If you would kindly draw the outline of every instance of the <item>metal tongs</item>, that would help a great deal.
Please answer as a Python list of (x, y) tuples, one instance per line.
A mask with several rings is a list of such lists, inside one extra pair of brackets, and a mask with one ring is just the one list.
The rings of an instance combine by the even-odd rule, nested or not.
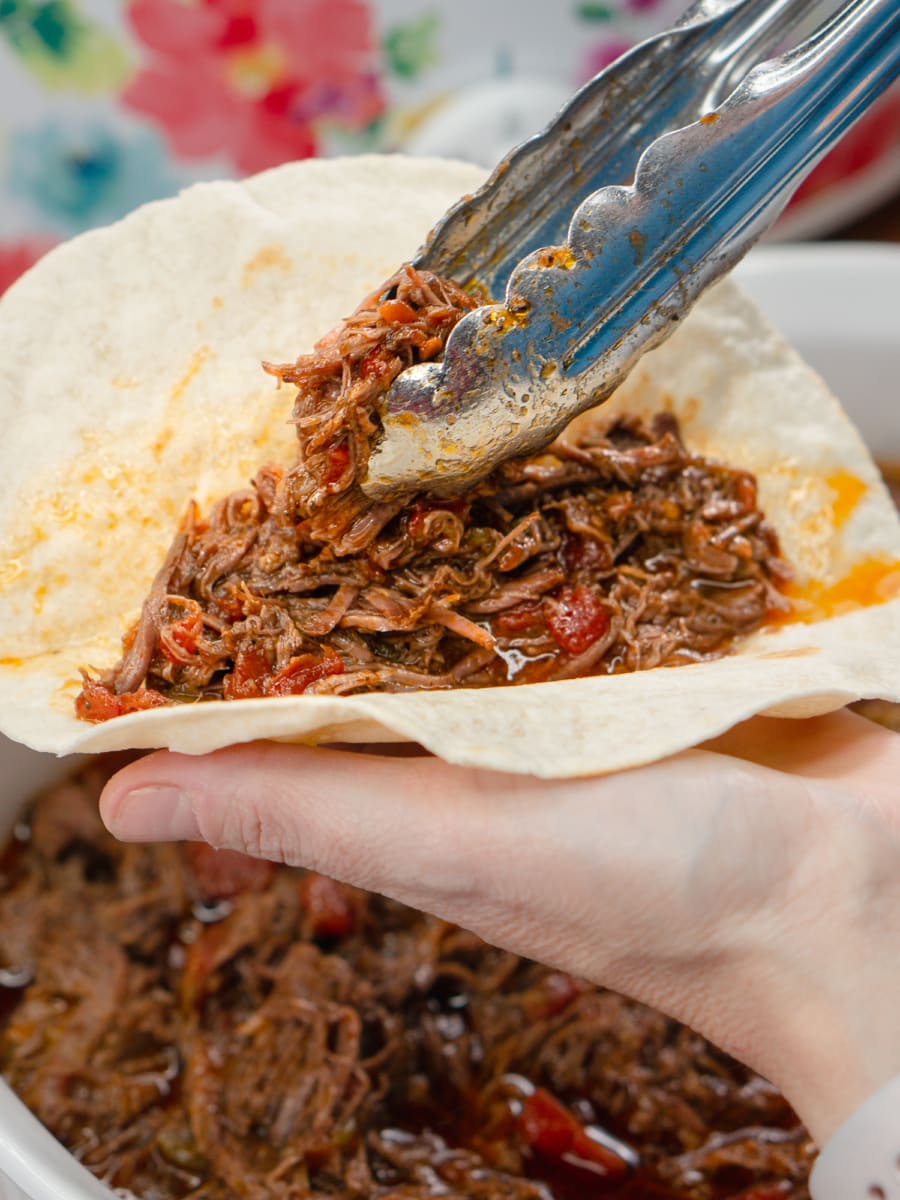
[(442, 363), (410, 367), (393, 383), (382, 416), (383, 429), (363, 485), (369, 496), (425, 487), (448, 495), (469, 488), (505, 458), (542, 449), (575, 415), (607, 398), (645, 352), (671, 334), (703, 291), (731, 269), (775, 220), (802, 179), (900, 71), (900, 0), (850, 0), (800, 45), (779, 57), (763, 61), (816, 5), (814, 0), (699, 0), (676, 27), (640, 44), (591, 81), (542, 133), (514, 150), (480, 191), (453, 207), (434, 230), (414, 263), (506, 301), (474, 309), (452, 332)]

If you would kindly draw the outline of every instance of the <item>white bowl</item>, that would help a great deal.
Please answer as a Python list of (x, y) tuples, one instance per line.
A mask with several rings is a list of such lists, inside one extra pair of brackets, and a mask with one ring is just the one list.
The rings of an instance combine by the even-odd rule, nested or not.
[[(824, 246), (768, 247), (755, 250), (736, 272), (740, 282), (772, 320), (822, 374), (856, 420), (877, 458), (900, 465), (900, 246), (837, 244)], [(109, 1200), (113, 1193), (89, 1174), (38, 1122), (13, 1093), (0, 1081), (0, 1200)], [(13, 823), (23, 801), (73, 768), (73, 761), (38, 755), (0, 738), (0, 776), (5, 784), (0, 800), (0, 842)]]
[(735, 278), (816, 370), (822, 375), (849, 412), (878, 460), (900, 466), (900, 244), (864, 243), (835, 243), (818, 245), (758, 247), (735, 271)]

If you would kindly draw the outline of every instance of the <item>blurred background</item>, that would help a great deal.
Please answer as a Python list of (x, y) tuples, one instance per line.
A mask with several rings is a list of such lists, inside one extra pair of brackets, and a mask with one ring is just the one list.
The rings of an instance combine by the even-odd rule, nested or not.
[[(72, 235), (119, 218), (141, 202), (173, 194), (195, 180), (241, 176), (302, 157), (378, 151), (452, 155), (492, 167), (513, 144), (542, 126), (573, 90), (636, 41), (671, 23), (685, 8), (685, 0), (461, 0), (449, 4), (417, 0), (0, 0), (0, 292), (51, 246)], [(775, 235), (795, 239), (849, 233), (900, 241), (900, 91), (895, 87), (803, 185)]]

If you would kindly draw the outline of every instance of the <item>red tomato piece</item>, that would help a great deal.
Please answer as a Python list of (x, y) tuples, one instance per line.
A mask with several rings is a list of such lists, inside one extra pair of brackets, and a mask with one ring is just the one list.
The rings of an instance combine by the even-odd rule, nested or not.
[(531, 630), (536, 630), (544, 624), (543, 608), (540, 602), (531, 601), (522, 603), (499, 613), (493, 618), (492, 625), (495, 634), (508, 637)]
[(274, 869), (273, 863), (227, 849), (217, 850), (205, 843), (185, 843), (180, 850), (189, 871), (196, 894), (206, 900), (229, 899), (241, 893), (262, 891), (269, 885)]
[(407, 324), (416, 320), (417, 313), (410, 305), (401, 300), (396, 299), (383, 302), (378, 309), (379, 316), (386, 322), (396, 324)]
[(519, 1120), (520, 1130), (529, 1148), (548, 1157), (559, 1158), (570, 1150), (575, 1135), (582, 1127), (564, 1106), (543, 1088), (537, 1088), (523, 1102)]
[(340, 443), (331, 450), (328, 457), (328, 464), (324, 478), (326, 484), (336, 483), (345, 474), (350, 462), (350, 451), (347, 443)]
[(120, 698), (97, 681), (85, 677), (82, 689), (75, 702), (76, 714), (79, 719), (97, 723), (105, 721), (121, 715), (122, 710)]
[(590, 586), (580, 584), (573, 587), (564, 587), (556, 598), (545, 601), (544, 610), (547, 625), (555, 641), (567, 653), (575, 655), (582, 653), (608, 632), (610, 624), (610, 619), (599, 592)]
[(118, 697), (121, 713), (124, 714), (166, 706), (170, 703), (159, 691), (149, 688), (142, 688), (130, 693), (125, 693)]
[(202, 607), (195, 601), (187, 599), (184, 603), (184, 616), (164, 627), (167, 637), (161, 640), (161, 649), (163, 654), (170, 662), (182, 663), (190, 659), (196, 652), (198, 643), (202, 635), (203, 623)]
[(593, 1176), (601, 1175), (611, 1179), (622, 1178), (630, 1173), (632, 1166), (622, 1157), (591, 1134), (569, 1111), (564, 1105), (545, 1089), (536, 1087), (534, 1092), (524, 1099), (518, 1119), (520, 1131), (528, 1147), (535, 1153), (550, 1159), (564, 1160), (569, 1168), (587, 1170)]
[(359, 369), (361, 378), (377, 378), (382, 379), (392, 374), (392, 367), (390, 357), (381, 346), (376, 346), (361, 360)]
[(326, 677), (344, 673), (343, 662), (338, 654), (330, 647), (324, 646), (321, 656), (303, 654), (295, 657), (273, 677), (264, 681), (263, 692), (267, 696), (301, 694), (314, 683)]
[(325, 876), (310, 871), (299, 882), (300, 899), (311, 925), (314, 936), (322, 937), (343, 938), (353, 932), (355, 925), (355, 913), (345, 886)]
[(263, 696), (263, 681), (272, 673), (267, 658), (261, 653), (254, 650), (245, 650), (237, 654), (233, 671), (223, 679), (223, 688), (225, 699), (230, 700)]

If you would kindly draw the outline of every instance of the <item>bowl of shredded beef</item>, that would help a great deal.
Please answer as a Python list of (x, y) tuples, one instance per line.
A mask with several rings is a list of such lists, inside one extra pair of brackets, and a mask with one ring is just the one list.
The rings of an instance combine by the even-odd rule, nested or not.
[(194, 845), (121, 845), (103, 830), (97, 812), (98, 791), (119, 760), (97, 761), (43, 795), (22, 815), (0, 858), (0, 1068), (8, 1084), (79, 1162), (121, 1195), (147, 1200), (326, 1200), (603, 1200), (809, 1200), (806, 1180), (814, 1149), (798, 1119), (773, 1087), (684, 1027), (630, 1000), (487, 945), (467, 931), (319, 875)]
[(111, 670), (85, 676), (75, 712), (90, 722), (177, 702), (287, 695), (336, 695), (530, 683), (683, 664), (719, 657), (788, 603), (778, 590), (790, 579), (774, 534), (759, 508), (754, 476), (690, 452), (672, 415), (577, 423), (544, 453), (504, 463), (473, 491), (454, 498), (425, 493), (372, 501), (361, 488), (386, 391), (404, 368), (439, 358), (454, 327), (476, 303), (452, 282), (407, 265), (360, 305), (354, 314), (295, 363), (265, 366), (280, 382), (296, 386), (292, 418), (297, 434), (297, 460), (293, 467), (262, 466), (248, 488), (220, 499), (206, 515), (192, 507), (150, 589), (138, 621), (124, 638), (122, 658)]

